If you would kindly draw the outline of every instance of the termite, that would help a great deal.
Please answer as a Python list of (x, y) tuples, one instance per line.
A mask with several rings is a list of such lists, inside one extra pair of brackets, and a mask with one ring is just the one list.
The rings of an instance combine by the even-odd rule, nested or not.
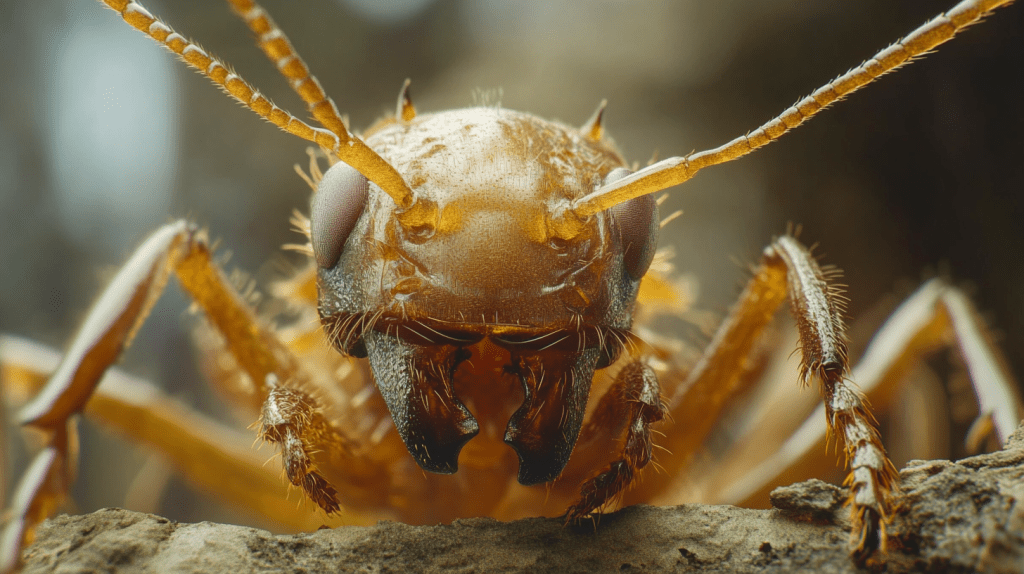
[[(829, 247), (828, 251), (832, 251), (831, 247)], [(420, 104), (420, 105), (422, 109), (422, 104)], [(214, 233), (216, 233), (216, 230), (214, 230)], [(823, 143), (822, 145), (824, 145)], [(724, 257), (723, 258), (724, 260)]]

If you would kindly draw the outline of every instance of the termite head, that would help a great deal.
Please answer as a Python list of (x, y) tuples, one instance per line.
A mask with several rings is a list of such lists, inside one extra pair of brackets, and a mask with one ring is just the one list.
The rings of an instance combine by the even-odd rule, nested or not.
[(518, 377), (526, 397), (508, 421), (504, 439), (520, 456), (519, 482), (530, 485), (555, 479), (567, 462), (580, 429), (594, 371), (614, 360), (628, 331), (640, 281), (653, 258), (658, 228), (657, 205), (648, 195), (585, 217), (573, 213), (573, 203), (602, 185), (629, 174), (620, 155), (593, 124), (580, 129), (497, 108), (476, 108), (386, 120), (366, 133), (366, 142), (396, 169), (416, 195), (404, 209), (353, 168), (338, 162), (325, 174), (314, 197), (311, 218), (312, 244), (318, 268), (319, 312), (332, 343), (346, 355), (366, 356), (401, 437), (421, 467), (437, 473), (455, 473), (460, 449), (481, 427), (454, 391), (460, 365), (483, 340), (505, 350), (498, 376)]

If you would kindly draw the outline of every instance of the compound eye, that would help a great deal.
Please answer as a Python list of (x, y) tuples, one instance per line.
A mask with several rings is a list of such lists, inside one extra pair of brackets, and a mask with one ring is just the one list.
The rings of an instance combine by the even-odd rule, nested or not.
[(614, 182), (630, 175), (634, 172), (626, 168), (622, 167), (618, 167), (610, 171), (605, 177), (603, 181), (602, 185), (608, 185)]
[[(656, 250), (660, 221), (657, 203), (652, 194), (647, 194), (610, 207), (610, 211), (618, 226), (624, 254), (624, 267), (629, 276), (634, 280), (640, 280), (650, 267)], [(623, 168), (616, 168), (605, 177), (605, 185), (627, 176), (633, 173)]]
[(338, 162), (325, 173), (312, 200), (310, 223), (313, 252), (318, 266), (327, 269), (334, 267), (338, 262), (347, 239), (363, 211), (368, 199), (369, 182), (362, 174), (343, 162)]

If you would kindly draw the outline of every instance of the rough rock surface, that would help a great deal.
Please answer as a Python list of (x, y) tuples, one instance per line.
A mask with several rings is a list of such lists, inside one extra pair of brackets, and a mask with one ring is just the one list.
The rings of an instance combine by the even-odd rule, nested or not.
[[(294, 535), (274, 535), (258, 529), (209, 523), (181, 524), (156, 516), (109, 508), (84, 516), (58, 516), (41, 526), (37, 542), (25, 551), (25, 572), (158, 572), (162, 573), (221, 572), (608, 572), (653, 571), (760, 572), (851, 572), (859, 570), (849, 557), (847, 511), (840, 506), (842, 491), (819, 481), (809, 481), (773, 492), (773, 510), (749, 510), (726, 506), (633, 507), (601, 517), (599, 527), (563, 527), (558, 519), (528, 519), (505, 524), (491, 519), (468, 519), (431, 527), (382, 522), (372, 527), (347, 527)], [(958, 461), (915, 461), (901, 472), (903, 495), (890, 531), (890, 552), (864, 565), (869, 571), (1024, 572), (1024, 430), (1021, 426), (1003, 451)]]

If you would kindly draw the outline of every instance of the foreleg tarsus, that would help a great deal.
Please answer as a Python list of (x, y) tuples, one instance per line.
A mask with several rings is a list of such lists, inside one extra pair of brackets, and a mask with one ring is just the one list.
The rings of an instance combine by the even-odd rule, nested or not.
[(609, 392), (612, 400), (625, 405), (626, 418), (629, 422), (622, 448), (621, 458), (613, 462), (600, 473), (583, 484), (579, 498), (566, 512), (566, 523), (575, 522), (589, 515), (625, 490), (635, 478), (637, 473), (651, 461), (653, 447), (650, 426), (664, 417), (665, 410), (661, 401), (659, 384), (652, 369), (640, 362), (629, 363), (621, 372)]

